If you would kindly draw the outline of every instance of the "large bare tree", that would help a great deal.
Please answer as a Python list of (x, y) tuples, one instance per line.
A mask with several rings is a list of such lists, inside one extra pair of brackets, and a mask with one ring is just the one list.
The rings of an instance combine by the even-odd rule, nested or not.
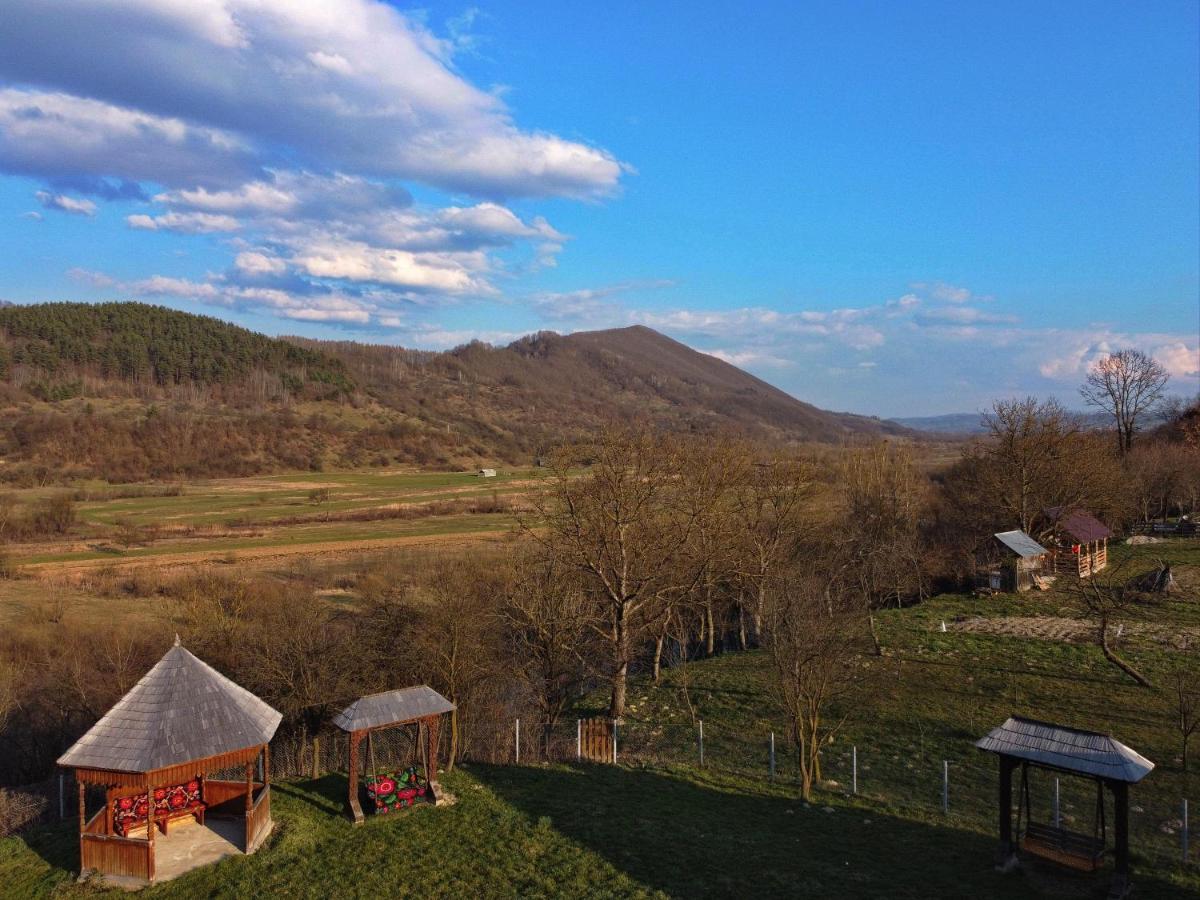
[(974, 472), (983, 482), (979, 497), (992, 507), (998, 520), (994, 524), (1018, 525), (1023, 530), (1035, 535), (1051, 524), (1043, 513), (1047, 508), (1085, 506), (1093, 509), (1106, 507), (1111, 503), (1116, 467), (1072, 416), (1055, 400), (1040, 401), (1033, 397), (997, 401), (983, 419), (990, 433), (989, 439), (968, 451), (980, 456), (983, 463)]
[(1102, 410), (1113, 418), (1120, 454), (1128, 453), (1132, 446), (1134, 436), (1146, 415), (1161, 401), (1170, 375), (1163, 366), (1149, 355), (1133, 348), (1115, 352), (1097, 361), (1090, 369), (1080, 392), (1086, 403)]
[(559, 449), (550, 456), (546, 486), (531, 498), (532, 513), (519, 518), (522, 529), (563, 566), (577, 570), (584, 578), (588, 595), (597, 603), (595, 628), (607, 645), (607, 676), (611, 682), (610, 717), (617, 719), (624, 717), (629, 669), (650, 618), (663, 596), (675, 588), (678, 565), (691, 536), (694, 520), (688, 508), (679, 501), (678, 471), (688, 463), (673, 439), (649, 429), (611, 430), (593, 444)]
[(506, 649), (516, 674), (528, 687), (539, 712), (542, 731), (542, 751), (548, 756), (552, 733), (569, 702), (576, 696), (590, 671), (591, 648), (594, 643), (595, 605), (587, 595), (578, 570), (567, 569), (555, 557), (539, 550), (518, 555), (501, 611), (507, 638)]

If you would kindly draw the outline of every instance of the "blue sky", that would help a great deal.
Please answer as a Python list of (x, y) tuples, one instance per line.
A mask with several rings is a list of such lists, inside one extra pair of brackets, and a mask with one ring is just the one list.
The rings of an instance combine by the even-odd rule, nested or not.
[(971, 411), (1007, 394), (1056, 394), (1071, 404), (1088, 364), (1108, 351), (1131, 345), (1155, 354), (1173, 374), (1175, 392), (1194, 395), (1200, 385), (1200, 85), (1196, 2), (1094, 3), (581, 4), (535, 3), (435, 4), (419, 9), (358, 0), (334, 4), (281, 0), (48, 0), (6, 6), (0, 57), (0, 297), (15, 301), (134, 298), (221, 316), (260, 330), (443, 348), (476, 337), (499, 343), (542, 327), (565, 331), (643, 323), (737, 364), (819, 406), (890, 416)]

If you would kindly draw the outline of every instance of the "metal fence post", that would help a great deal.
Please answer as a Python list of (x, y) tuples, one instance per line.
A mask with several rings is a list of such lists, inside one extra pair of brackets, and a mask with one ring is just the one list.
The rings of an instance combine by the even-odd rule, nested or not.
[(852, 793), (857, 796), (858, 793), (858, 772), (857, 749), (856, 745), (852, 747)]
[(617, 764), (618, 754), (618, 726), (616, 720), (613, 720), (612, 729), (612, 748), (613, 764)]
[(704, 735), (703, 720), (699, 720), (699, 764), (702, 769), (704, 766)]
[(1189, 860), (1189, 828), (1188, 801), (1185, 797), (1182, 801), (1182, 827), (1181, 832), (1182, 854), (1182, 863), (1186, 866)]
[(1060, 779), (1056, 777), (1054, 781), (1054, 801), (1053, 812), (1054, 826), (1056, 829), (1061, 827), (1060, 802)]
[(582, 738), (581, 734), (582, 730), (582, 719), (577, 719), (577, 761), (582, 759)]
[(943, 774), (942, 801), (943, 813), (948, 813), (948, 791), (949, 787), (948, 760), (943, 760)]
[(520, 764), (520, 720), (518, 717), (515, 722), (515, 763)]
[[(60, 821), (65, 820), (65, 791), (64, 782), (65, 774), (61, 771), (58, 776), (58, 797), (59, 817)], [(1186, 800), (1185, 802), (1185, 811), (1186, 809)], [(1186, 819), (1186, 811), (1185, 813), (1185, 821)], [(1186, 846), (1186, 838), (1185, 840), (1185, 848)]]
[(776, 775), (775, 741), (775, 736), (773, 730), (770, 734), (769, 762), (770, 772), (770, 781), (774, 783)]

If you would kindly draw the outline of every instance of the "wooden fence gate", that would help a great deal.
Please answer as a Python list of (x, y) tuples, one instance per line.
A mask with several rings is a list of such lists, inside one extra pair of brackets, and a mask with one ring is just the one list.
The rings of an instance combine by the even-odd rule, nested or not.
[(579, 751), (582, 759), (594, 762), (610, 763), (614, 762), (613, 725), (610, 719), (602, 718), (580, 719)]

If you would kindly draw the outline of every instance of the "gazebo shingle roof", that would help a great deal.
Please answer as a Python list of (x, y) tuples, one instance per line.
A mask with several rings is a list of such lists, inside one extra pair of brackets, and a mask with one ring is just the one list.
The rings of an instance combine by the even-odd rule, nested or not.
[(407, 722), (452, 711), (456, 708), (454, 704), (426, 685), (422, 685), (374, 694), (360, 698), (332, 718), (333, 724), (343, 730), (349, 732)]
[(193, 655), (177, 642), (141, 680), (57, 761), (64, 767), (142, 773), (265, 744), (272, 739), (283, 715)]
[(1131, 784), (1139, 781), (1154, 768), (1154, 764), (1127, 746), (1105, 734), (1076, 729), (1019, 717), (1012, 717), (977, 742), (975, 746), (983, 750), (1070, 772)]
[(1079, 543), (1090, 543), (1111, 537), (1113, 533), (1106, 525), (1089, 512), (1081, 509), (1063, 509), (1059, 506), (1045, 509), (1045, 514), (1054, 522), (1057, 528)]

